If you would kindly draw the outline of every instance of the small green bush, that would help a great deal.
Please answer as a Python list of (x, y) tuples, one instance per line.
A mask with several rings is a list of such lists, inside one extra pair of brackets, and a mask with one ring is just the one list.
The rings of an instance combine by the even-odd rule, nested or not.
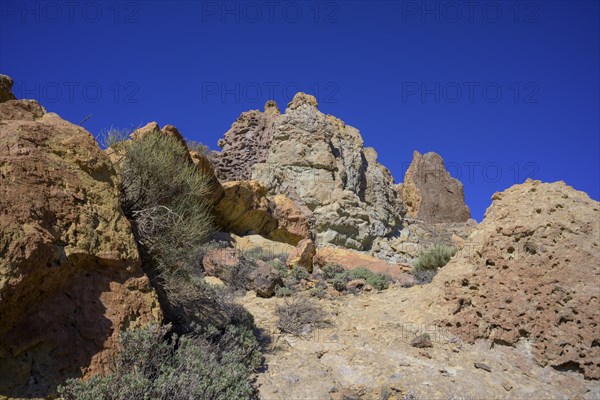
[(455, 247), (441, 244), (436, 244), (433, 248), (420, 254), (418, 259), (414, 262), (413, 267), (414, 270), (436, 270), (446, 265), (451, 258), (456, 254), (457, 250)]
[(267, 261), (267, 264), (278, 271), (280, 277), (283, 279), (287, 278), (289, 274), (289, 270), (287, 266), (282, 260), (278, 259), (274, 259), (270, 261)]
[(456, 247), (437, 244), (428, 251), (422, 252), (417, 260), (413, 264), (412, 274), (419, 284), (423, 284), (430, 283), (435, 275), (437, 274), (438, 269), (446, 265), (452, 257), (456, 254), (457, 250)]
[(275, 294), (276, 297), (288, 297), (292, 296), (293, 292), (293, 290), (288, 287), (284, 286), (277, 288)]
[(304, 268), (300, 266), (295, 266), (289, 271), (289, 275), (294, 281), (298, 282), (303, 279), (308, 279), (309, 275), (308, 271)]
[[(341, 291), (345, 290), (348, 282), (357, 279), (363, 279), (374, 288), (378, 290), (383, 290), (388, 288), (391, 282), (391, 278), (387, 275), (379, 273), (375, 273), (365, 268), (358, 268), (349, 270), (345, 270), (340, 267), (331, 267), (326, 272), (324, 268), (324, 276), (333, 286), (336, 290)], [(326, 278), (332, 276), (334, 277)]]
[(323, 278), (326, 280), (329, 280), (334, 278), (336, 274), (341, 273), (345, 271), (345, 269), (339, 265), (333, 264), (328, 264), (324, 266), (323, 266), (322, 270), (323, 274)]
[(260, 362), (257, 343), (249, 340), (249, 334), (236, 332), (223, 335), (220, 341), (215, 344), (202, 337), (178, 337), (174, 335), (170, 341), (164, 340), (169, 328), (156, 325), (150, 325), (145, 328), (122, 333), (120, 342), (121, 352), (111, 368), (111, 373), (105, 376), (95, 376), (88, 380), (71, 379), (57, 390), (65, 400), (106, 400), (161, 399), (188, 400), (199, 399), (256, 399), (255, 391), (246, 377), (250, 369), (255, 368)]
[(315, 302), (307, 299), (291, 298), (286, 300), (283, 304), (278, 306), (276, 310), (278, 317), (276, 325), (282, 332), (300, 336), (318, 328), (329, 326), (329, 322), (325, 313)]

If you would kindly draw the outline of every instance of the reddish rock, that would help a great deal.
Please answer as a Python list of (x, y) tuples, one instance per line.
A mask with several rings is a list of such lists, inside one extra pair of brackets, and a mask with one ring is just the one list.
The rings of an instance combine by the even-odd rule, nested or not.
[(316, 248), (313, 241), (309, 239), (303, 239), (292, 252), (289, 256), (286, 262), (288, 268), (292, 268), (296, 266), (299, 266), (306, 269), (309, 273), (313, 271), (313, 259), (316, 254)]
[(92, 375), (106, 370), (116, 355), (119, 331), (161, 320), (162, 316), (156, 296), (140, 267), (140, 259), (130, 226), (119, 205), (116, 173), (107, 156), (100, 150), (91, 134), (80, 127), (63, 120), (56, 114), (46, 113), (36, 101), (14, 100), (0, 103), (0, 188), (0, 311), (0, 394), (18, 397), (44, 397), (53, 393), (56, 385), (71, 377)]
[(223, 151), (215, 153), (215, 168), (219, 179), (226, 181), (248, 180), (252, 178), (251, 168), (254, 164), (264, 162), (267, 157), (273, 131), (273, 124), (275, 119), (280, 112), (274, 101), (270, 100), (265, 104), (264, 111), (254, 110), (242, 113), (225, 134), (223, 139), (219, 140), (219, 146)]
[(216, 248), (208, 251), (204, 256), (202, 261), (206, 275), (213, 276), (220, 278), (224, 276), (224, 272), (237, 266), (241, 262), (241, 258), (240, 252), (235, 249), (229, 248)]
[(380, 259), (352, 250), (336, 248), (329, 248), (318, 248), (314, 263), (322, 267), (329, 264), (338, 265), (346, 269), (365, 268), (375, 273), (381, 273), (389, 275), (393, 279), (403, 285), (408, 286), (416, 284), (413, 276), (409, 273), (412, 267), (402, 264), (392, 264)]
[(463, 184), (459, 181), (451, 177), (445, 167), (442, 159), (438, 154), (431, 152), (422, 155), (416, 150), (413, 155), (413, 160), (405, 175), (404, 182), (399, 186), (402, 200), (406, 207), (408, 216), (422, 220), (429, 223), (448, 222), (466, 222), (470, 217), (470, 212), (464, 201)]

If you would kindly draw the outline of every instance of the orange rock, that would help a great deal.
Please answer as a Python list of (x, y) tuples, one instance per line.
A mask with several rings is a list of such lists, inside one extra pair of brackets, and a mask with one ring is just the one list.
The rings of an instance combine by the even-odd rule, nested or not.
[(2, 252), (0, 259), (0, 394), (18, 397), (45, 397), (67, 378), (83, 374), (89, 376), (106, 370), (115, 356), (120, 331), (143, 325), (151, 321), (161, 321), (162, 315), (156, 296), (140, 266), (140, 259), (130, 225), (119, 206), (116, 174), (112, 164), (86, 130), (44, 110), (36, 101), (14, 100), (0, 103), (0, 164), (4, 170), (0, 177), (0, 248)]
[(314, 244), (312, 240), (308, 239), (304, 239), (299, 242), (297, 246), (292, 252), (289, 256), (286, 262), (288, 268), (292, 268), (298, 266), (305, 268), (309, 272), (313, 272), (313, 259), (316, 254), (316, 249)]

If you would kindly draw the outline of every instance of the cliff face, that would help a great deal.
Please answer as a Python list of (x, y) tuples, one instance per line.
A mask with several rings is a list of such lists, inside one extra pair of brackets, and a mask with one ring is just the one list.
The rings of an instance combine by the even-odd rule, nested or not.
[(141, 269), (139, 255), (129, 222), (123, 215), (118, 199), (117, 178), (111, 163), (87, 131), (62, 119), (56, 114), (48, 113), (34, 100), (9, 100), (0, 103), (0, 253), (0, 395), (31, 397), (48, 395), (67, 378), (83, 374), (90, 375), (105, 370), (114, 356), (120, 331), (162, 319), (162, 314), (155, 294)]
[(405, 175), (404, 181), (401, 186), (401, 198), (406, 207), (408, 216), (431, 223), (442, 223), (465, 222), (470, 218), (470, 212), (464, 201), (463, 185), (459, 180), (452, 178), (446, 169), (443, 160), (438, 154), (430, 152), (423, 155), (415, 150), (412, 161)]
[(391, 175), (387, 169), (377, 162), (377, 153), (372, 149), (365, 149), (359, 131), (336, 118), (322, 113), (317, 109), (317, 100), (312, 96), (299, 92), (290, 103), (284, 114), (277, 116), (274, 121), (271, 141), (266, 159), (252, 166), (252, 177), (264, 185), (270, 193), (284, 193), (306, 205), (314, 214), (316, 222), (316, 239), (318, 244), (332, 244), (360, 250), (368, 250), (375, 238), (388, 235), (396, 230), (400, 222), (402, 209)]

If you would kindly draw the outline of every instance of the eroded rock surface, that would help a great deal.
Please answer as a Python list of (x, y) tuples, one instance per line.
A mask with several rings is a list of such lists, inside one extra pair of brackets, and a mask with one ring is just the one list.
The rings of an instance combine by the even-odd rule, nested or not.
[(402, 200), (406, 207), (408, 216), (431, 223), (466, 222), (470, 217), (470, 212), (464, 201), (463, 185), (460, 181), (452, 177), (446, 169), (442, 158), (434, 152), (430, 152), (423, 155), (416, 150), (413, 155), (413, 159), (405, 175), (403, 184), (399, 185)]
[(0, 256), (0, 395), (29, 397), (46, 396), (67, 378), (83, 374), (89, 376), (106, 370), (115, 355), (119, 331), (161, 320), (162, 316), (157, 298), (141, 268), (138, 252), (130, 226), (119, 205), (116, 175), (111, 163), (98, 147), (92, 135), (82, 128), (45, 111), (36, 101), (11, 100), (0, 103)]
[(530, 180), (493, 196), (493, 204), (486, 212), (484, 220), (469, 238), (460, 254), (447, 265), (435, 280), (446, 288), (445, 296), (452, 306), (453, 315), (448, 321), (450, 328), (466, 340), (487, 339), (502, 345), (514, 345), (520, 341), (527, 342), (537, 362), (562, 370), (582, 371), (586, 378), (600, 379), (600, 242), (600, 203), (589, 198), (587, 194), (576, 190), (562, 182), (550, 183)]
[(251, 168), (254, 164), (263, 162), (266, 160), (273, 132), (274, 121), (280, 113), (276, 103), (271, 100), (265, 104), (264, 111), (254, 110), (242, 113), (219, 142), (221, 152), (215, 153), (215, 166), (219, 179), (226, 181), (248, 180), (252, 178)]

